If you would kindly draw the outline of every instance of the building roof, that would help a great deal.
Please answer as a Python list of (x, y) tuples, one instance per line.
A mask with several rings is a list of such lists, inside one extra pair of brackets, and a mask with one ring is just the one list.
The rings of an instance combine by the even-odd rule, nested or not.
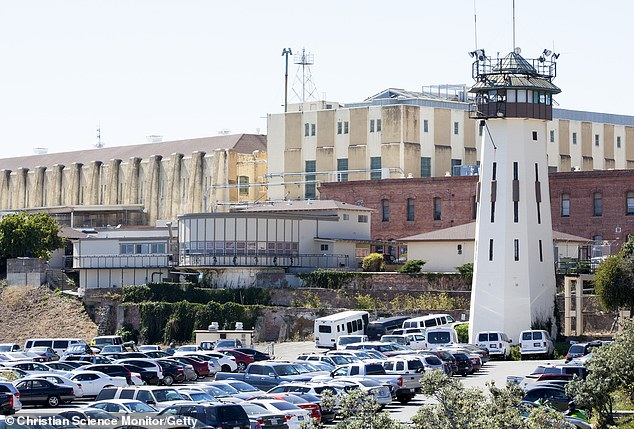
[(269, 203), (240, 210), (242, 212), (295, 212), (318, 211), (333, 211), (337, 210), (358, 211), (369, 212), (374, 211), (374, 209), (338, 201), (332, 200), (308, 200), (296, 201), (291, 200), (279, 202)]
[[(399, 239), (399, 241), (405, 242), (410, 241), (424, 242), (425, 241), (471, 241), (475, 240), (475, 232), (476, 222), (469, 223), (452, 227), (419, 234)], [(560, 242), (575, 242), (582, 243), (591, 242), (592, 240), (574, 235), (556, 231), (553, 231), (553, 240)]]
[(235, 134), (233, 135), (223, 135), (182, 140), (147, 143), (123, 146), (96, 148), (76, 151), (34, 155), (0, 159), (0, 170), (5, 169), (14, 171), (20, 168), (32, 169), (38, 166), (69, 165), (74, 162), (86, 164), (96, 160), (106, 162), (112, 159), (120, 159), (125, 162), (134, 157), (145, 159), (153, 155), (160, 155), (164, 158), (168, 158), (174, 153), (182, 153), (186, 158), (196, 151), (211, 153), (218, 149), (233, 150), (239, 153), (249, 154), (257, 150), (266, 151), (267, 139), (266, 135), (244, 134)]

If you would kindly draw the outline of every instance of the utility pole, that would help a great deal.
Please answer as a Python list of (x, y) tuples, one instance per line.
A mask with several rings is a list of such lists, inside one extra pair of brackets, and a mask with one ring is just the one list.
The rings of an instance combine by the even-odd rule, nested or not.
[(290, 48), (284, 48), (282, 52), (282, 56), (285, 56), (285, 95), (284, 110), (285, 114), (287, 112), (288, 102), (288, 90), (287, 92), (288, 86), (288, 59), (289, 55), (292, 55), (292, 52)]

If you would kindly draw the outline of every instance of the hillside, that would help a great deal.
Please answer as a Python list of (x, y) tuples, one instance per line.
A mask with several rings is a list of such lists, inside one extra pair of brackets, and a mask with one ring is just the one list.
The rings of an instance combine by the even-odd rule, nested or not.
[(45, 286), (36, 287), (32, 286), (23, 287), (12, 286), (0, 288), (0, 343), (13, 342), (23, 345), (26, 339), (33, 338), (69, 337), (90, 340), (97, 334), (97, 326), (88, 316), (80, 300), (67, 296), (62, 297)]

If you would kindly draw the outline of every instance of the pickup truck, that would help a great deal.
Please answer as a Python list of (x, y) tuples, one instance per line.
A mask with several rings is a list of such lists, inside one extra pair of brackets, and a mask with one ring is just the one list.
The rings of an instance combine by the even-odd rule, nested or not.
[(313, 377), (311, 381), (320, 381), (336, 379), (338, 377), (344, 377), (349, 378), (357, 376), (372, 379), (380, 382), (391, 387), (392, 395), (402, 404), (406, 404), (415, 396), (417, 389), (420, 389), (420, 374), (408, 374), (407, 376), (398, 374), (388, 374), (380, 363), (374, 363), (360, 362), (339, 366), (328, 375)]
[(228, 373), (220, 372), (216, 373), (215, 380), (221, 380), (234, 379), (242, 381), (262, 390), (267, 391), (273, 387), (285, 382), (300, 381), (309, 381), (315, 375), (308, 373), (301, 374), (295, 365), (290, 363), (274, 362), (264, 361), (262, 362), (255, 362), (248, 365), (244, 373)]

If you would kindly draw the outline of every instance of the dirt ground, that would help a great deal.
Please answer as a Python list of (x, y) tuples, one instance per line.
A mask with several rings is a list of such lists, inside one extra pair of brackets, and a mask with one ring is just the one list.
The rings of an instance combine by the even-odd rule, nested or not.
[(90, 341), (97, 333), (97, 326), (88, 316), (80, 300), (71, 296), (61, 296), (45, 286), (9, 286), (0, 288), (0, 343), (17, 343), (23, 346), (27, 338), (78, 338)]

